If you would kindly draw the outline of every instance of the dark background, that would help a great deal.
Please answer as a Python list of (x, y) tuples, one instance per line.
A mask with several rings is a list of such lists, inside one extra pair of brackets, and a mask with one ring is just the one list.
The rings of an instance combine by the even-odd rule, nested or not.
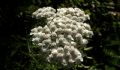
[[(53, 67), (48, 64), (49, 65), (44, 65), (42, 61), (39, 60), (40, 57), (38, 58), (31, 55), (31, 52), (29, 48), (33, 45), (32, 44), (30, 40), (31, 37), (29, 35), (31, 28), (32, 28), (40, 21), (31, 17), (32, 13), (39, 8), (47, 6), (50, 6), (56, 9), (56, 8), (65, 7), (77, 7), (83, 9), (86, 13), (90, 14), (90, 16), (91, 20), (87, 22), (89, 22), (94, 33), (94, 35), (92, 39), (90, 41), (88, 45), (90, 47), (92, 47), (92, 49), (88, 51), (83, 51), (85, 52), (87, 56), (91, 56), (94, 59), (89, 59), (86, 57), (84, 57), (84, 63), (82, 63), (83, 65), (74, 66), (74, 67), (70, 69), (74, 69), (93, 70), (97, 69), (104, 70), (116, 70), (120, 68), (120, 1), (118, 0), (18, 0), (14, 1), (10, 0), (4, 0), (0, 1), (0, 65), (1, 70), (32, 70), (51, 69), (57, 69), (57, 67)], [(38, 24), (42, 26), (44, 24)], [(88, 68), (86, 67), (89, 66)]]

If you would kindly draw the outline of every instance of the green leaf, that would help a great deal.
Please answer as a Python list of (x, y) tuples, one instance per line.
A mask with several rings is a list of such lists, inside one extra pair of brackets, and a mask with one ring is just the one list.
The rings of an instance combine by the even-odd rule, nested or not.
[(86, 47), (88, 48), (84, 47), (84, 50), (87, 51), (93, 49), (93, 47)]

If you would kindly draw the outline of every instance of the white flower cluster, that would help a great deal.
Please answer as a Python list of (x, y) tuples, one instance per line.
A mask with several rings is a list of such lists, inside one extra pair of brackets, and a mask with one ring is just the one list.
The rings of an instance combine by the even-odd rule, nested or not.
[(78, 8), (61, 8), (57, 9), (57, 13), (56, 10), (50, 7), (44, 7), (39, 9), (33, 13), (33, 17), (34, 17), (38, 19), (42, 17), (45, 17), (47, 20), (47, 25), (46, 25), (43, 27), (39, 26), (35, 28), (32, 29), (30, 35), (33, 35), (32, 41), (38, 46), (41, 47), (43, 53), (44, 52), (49, 55), (46, 58), (48, 62), (50, 62), (54, 61), (59, 62), (63, 65), (68, 65), (74, 63), (79, 63), (83, 61), (83, 57), (81, 52), (77, 49), (80, 48), (88, 43), (88, 38), (92, 37), (93, 33), (89, 24), (83, 22), (86, 21), (88, 18), (89, 20), (89, 15), (85, 14), (84, 11), (83, 11)]

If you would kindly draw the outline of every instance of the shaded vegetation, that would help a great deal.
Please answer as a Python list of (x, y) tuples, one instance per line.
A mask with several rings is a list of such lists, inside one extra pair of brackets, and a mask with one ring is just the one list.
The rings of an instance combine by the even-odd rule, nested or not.
[[(61, 69), (56, 66), (48, 63), (49, 64), (45, 64), (40, 57), (41, 56), (34, 55), (34, 52), (29, 48), (34, 48), (32, 49), (36, 50), (32, 44), (30, 40), (30, 36), (29, 35), (30, 29), (37, 25), (45, 26), (43, 25), (45, 24), (37, 23), (40, 21), (33, 18), (32, 18), (31, 14), (40, 7), (49, 6), (51, 6), (56, 9), (56, 8), (65, 7), (78, 7), (84, 10), (85, 10), (85, 12), (90, 14), (90, 16), (91, 20), (87, 22), (89, 22), (94, 32), (94, 36), (93, 37), (88, 45), (88, 47), (91, 47), (92, 49), (88, 51), (85, 48), (84, 52), (86, 52), (86, 56), (84, 58), (85, 61), (80, 65), (76, 65), (73, 67), (67, 69), (73, 69), (73, 70), (77, 69), (88, 70), (96, 70), (94, 69), (101, 70), (116, 70), (120, 68), (120, 1), (118, 0), (21, 0), (15, 1), (7, 0), (3, 1), (3, 0), (0, 3), (0, 62), (1, 70), (36, 70), (47, 69), (51, 69), (55, 70), (56, 69)], [(92, 57), (93, 59), (89, 58)], [(91, 56), (89, 57), (87, 57), (87, 56)]]

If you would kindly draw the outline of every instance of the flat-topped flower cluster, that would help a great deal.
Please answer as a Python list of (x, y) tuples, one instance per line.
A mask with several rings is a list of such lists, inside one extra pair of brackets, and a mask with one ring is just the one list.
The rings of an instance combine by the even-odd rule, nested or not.
[[(46, 18), (47, 23), (48, 24), (43, 27), (39, 26), (32, 29), (30, 35), (34, 36), (32, 38), (33, 43), (37, 45), (37, 46), (41, 48), (42, 52), (46, 53), (49, 56), (46, 56), (46, 60), (49, 62), (54, 62), (54, 61), (62, 64), (63, 65), (68, 65), (70, 64), (83, 62), (83, 56), (81, 52), (78, 48), (80, 48), (84, 46), (88, 43), (88, 38), (91, 38), (93, 34), (93, 33), (89, 24), (85, 23), (86, 20), (90, 19), (88, 14), (85, 14), (84, 11), (83, 11), (78, 8), (61, 8), (57, 9), (57, 11), (51, 7), (44, 7), (39, 9), (33, 13), (33, 17), (40, 19), (42, 17)], [(43, 55), (44, 57), (44, 54)]]

